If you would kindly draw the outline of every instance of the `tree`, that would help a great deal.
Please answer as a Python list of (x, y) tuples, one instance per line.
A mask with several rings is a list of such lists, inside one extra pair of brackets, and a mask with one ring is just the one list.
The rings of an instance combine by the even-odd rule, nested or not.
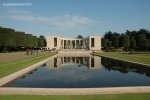
[(82, 35), (78, 35), (77, 38), (83, 38), (83, 36)]
[(16, 44), (18, 48), (25, 47), (26, 45), (26, 36), (24, 35), (27, 35), (23, 32), (16, 32)]
[(37, 36), (32, 36), (33, 40), (33, 47), (37, 48), (38, 46), (38, 40)]
[(34, 43), (33, 40), (34, 42), (32, 34), (26, 34), (25, 36), (26, 40), (25, 38), (26, 43), (25, 41), (25, 46), (30, 48), (34, 47)]
[[(104, 39), (104, 41), (102, 38), (102, 46), (104, 47), (106, 44), (105, 40), (108, 39), (106, 40), (112, 41), (112, 47), (114, 47), (116, 49), (120, 47), (124, 47), (127, 51), (130, 49), (132, 53), (132, 49), (133, 51), (136, 47), (136, 50), (145, 50), (146, 47), (148, 48), (146, 49), (150, 49), (150, 46), (147, 46), (146, 45), (148, 43), (147, 40), (145, 41), (147, 39), (150, 40), (150, 32), (146, 29), (139, 29), (138, 31), (134, 30), (135, 31), (126, 30), (126, 32), (121, 34), (114, 32), (110, 32), (112, 31), (105, 32)], [(118, 44), (118, 36), (119, 38), (119, 47)], [(145, 43), (145, 44), (144, 46), (144, 41), (146, 42)]]
[(16, 46), (15, 34), (14, 33), (15, 31), (13, 29), (9, 28), (0, 28), (0, 42), (1, 40), (0, 45), (2, 51), (9, 51), (10, 48), (11, 50), (11, 48)]
[(144, 34), (138, 34), (137, 37), (137, 46), (140, 48), (144, 47), (143, 46), (143, 42), (146, 38), (146, 35)]
[(106, 48), (106, 51), (109, 51), (112, 45), (112, 42), (107, 39), (103, 42), (105, 42), (104, 45), (105, 50)]
[(146, 38), (150, 40), (150, 33), (149, 31), (146, 35)]
[(114, 36), (120, 36), (120, 34), (115, 32), (113, 33), (110, 31), (106, 32), (105, 33), (104, 38), (110, 40), (108, 41), (112, 41)]
[(137, 32), (138, 31), (133, 30), (135, 31), (132, 31), (126, 30), (125, 35), (134, 36), (136, 36)]
[(107, 31), (109, 32), (105, 32), (104, 38), (110, 40), (112, 40), (113, 34), (111, 31)]
[(117, 50), (119, 47), (119, 36), (114, 36), (113, 39), (112, 43), (114, 48)]
[(143, 29), (138, 29), (140, 30), (136, 33), (141, 34), (146, 34), (150, 32), (146, 29), (142, 28)]
[(106, 45), (106, 41), (105, 43), (106, 39), (102, 38), (102, 47), (104, 47), (105, 49)]
[[(10, 28), (6, 28), (0, 27), (0, 51), (9, 51), (16, 50), (20, 50), (20, 48), (27, 48), (31, 47), (30, 48), (34, 47), (38, 47), (38, 39), (37, 37), (32, 35), (33, 34), (26, 34), (25, 32), (21, 32), (15, 31), (16, 30)], [(46, 41), (44, 37), (42, 36), (40, 36), (41, 42), (42, 40), (41, 45), (46, 45)]]
[(43, 47), (46, 46), (45, 42), (46, 40), (44, 36), (42, 35), (40, 35), (38, 39), (38, 45), (39, 47)]
[(121, 34), (119, 40), (119, 47), (123, 47), (123, 40), (124, 34)]
[(147, 53), (147, 49), (150, 45), (150, 40), (146, 39), (144, 39), (143, 42), (143, 44), (145, 48), (145, 49)]
[(128, 35), (124, 35), (123, 38), (123, 46), (128, 52), (130, 45), (129, 36)]
[(132, 52), (136, 47), (136, 42), (135, 37), (130, 34), (129, 36), (130, 44), (130, 53), (132, 53)]
[(135, 47), (136, 49), (136, 40), (130, 40), (130, 52), (131, 54), (134, 49)]

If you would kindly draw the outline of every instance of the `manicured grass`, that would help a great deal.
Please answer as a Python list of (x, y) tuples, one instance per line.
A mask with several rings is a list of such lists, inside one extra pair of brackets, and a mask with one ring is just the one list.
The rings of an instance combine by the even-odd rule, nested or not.
[(103, 95), (82, 95), (78, 96), (80, 95), (66, 96), (48, 96), (32, 95), (0, 95), (0, 100), (149, 100), (150, 96), (150, 94), (146, 94), (146, 93), (144, 94), (119, 94)]
[(21, 52), (12, 52), (4, 53), (0, 53), (0, 56), (6, 56), (11, 55), (15, 55), (20, 53), (21, 54), (26, 52), (23, 51), (19, 51)]
[(136, 52), (133, 54), (128, 54), (121, 52), (95, 52), (91, 54), (95, 55), (100, 56), (110, 57), (118, 59), (123, 60), (131, 61), (139, 63), (146, 64), (150, 65), (150, 53), (148, 52), (149, 53), (143, 52)]
[(52, 53), (46, 53), (38, 55), (28, 58), (21, 59), (13, 61), (5, 62), (0, 63), (0, 78), (15, 72), (29, 66), (45, 59), (51, 56), (57, 54), (54, 52), (50, 52)]

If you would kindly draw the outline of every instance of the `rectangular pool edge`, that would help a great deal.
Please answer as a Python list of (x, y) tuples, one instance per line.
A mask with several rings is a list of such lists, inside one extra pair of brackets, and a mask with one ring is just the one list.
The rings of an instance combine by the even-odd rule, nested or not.
[(14, 88), (10, 87), (0, 87), (0, 95), (12, 94), (29, 95), (87, 95), (104, 94), (114, 94), (131, 93), (150, 93), (150, 86), (137, 86), (133, 87), (117, 87), (101, 88), (60, 88), (62, 89), (58, 88), (20, 88), (12, 87)]

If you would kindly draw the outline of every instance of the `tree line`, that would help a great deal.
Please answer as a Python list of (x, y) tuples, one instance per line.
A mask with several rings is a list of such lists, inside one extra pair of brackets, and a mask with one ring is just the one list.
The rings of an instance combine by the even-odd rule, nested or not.
[(124, 33), (110, 32), (112, 31), (105, 32), (105, 34), (103, 38), (102, 39), (102, 43), (103, 49), (107, 51), (112, 50), (116, 50), (120, 48), (124, 49), (122, 50), (130, 51), (132, 53), (133, 50), (146, 50), (146, 51), (150, 50), (150, 32), (146, 29), (139, 29), (137, 32), (136, 30), (132, 31), (126, 30), (126, 32)]
[(26, 48), (36, 48), (36, 49), (46, 46), (46, 40), (44, 36), (40, 35), (39, 37), (35, 36), (31, 35), (33, 34), (28, 34), (24, 32), (16, 31), (14, 30), (16, 29), (9, 28), (5, 28), (0, 26), (0, 52), (15, 51), (28, 49)]

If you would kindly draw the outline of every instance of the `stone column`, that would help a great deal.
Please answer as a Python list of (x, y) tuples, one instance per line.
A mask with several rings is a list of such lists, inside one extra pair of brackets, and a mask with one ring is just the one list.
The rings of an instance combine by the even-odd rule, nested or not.
[(72, 46), (72, 40), (70, 40), (71, 50), (72, 48), (73, 44)]
[(63, 49), (65, 49), (65, 40), (63, 40)]
[(80, 39), (79, 41), (79, 45), (78, 45), (80, 49)]
[(89, 50), (91, 50), (91, 37), (89, 37)]
[(75, 50), (76, 48), (76, 39), (75, 41)]

